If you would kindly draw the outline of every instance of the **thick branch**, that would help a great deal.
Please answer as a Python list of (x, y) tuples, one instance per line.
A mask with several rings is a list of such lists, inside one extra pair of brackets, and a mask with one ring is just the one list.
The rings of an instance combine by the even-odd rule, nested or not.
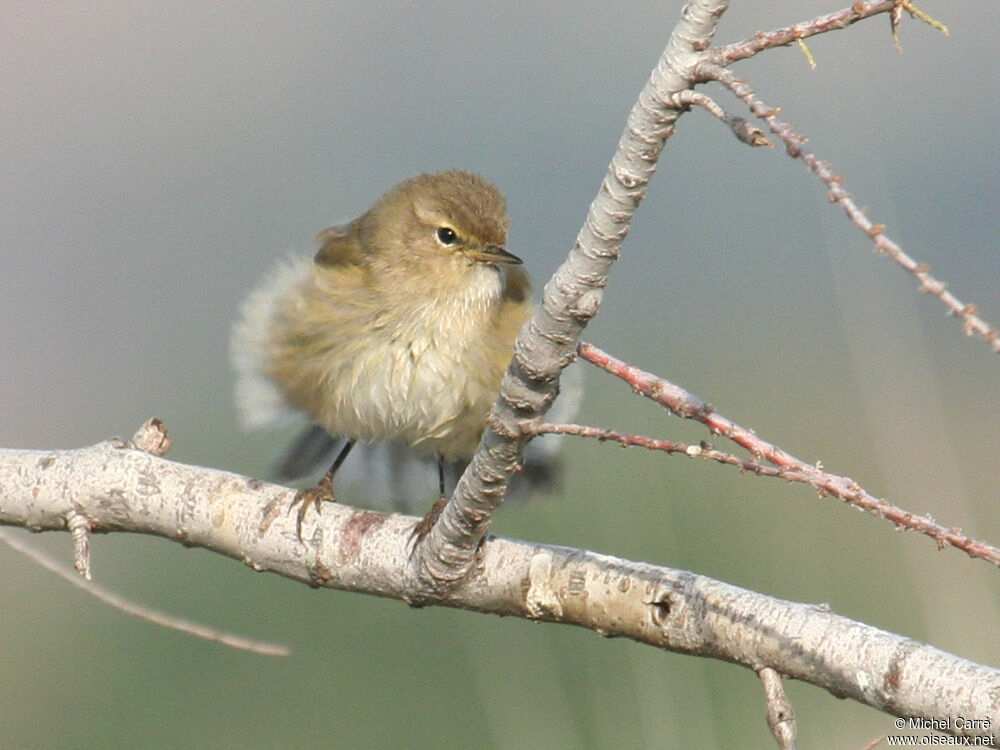
[(731, 661), (759, 672), (765, 667), (899, 716), (980, 718), (993, 732), (1000, 724), (1000, 670), (978, 665), (917, 642), (833, 614), (825, 607), (779, 600), (689, 572), (618, 559), (586, 551), (491, 537), (483, 543), (468, 576), (443, 593), (407, 573), (408, 544), (414, 518), (335, 505), (327, 505), (311, 539), (298, 540), (289, 504), (295, 491), (225, 472), (173, 463), (116, 440), (76, 451), (0, 451), (0, 523), (38, 530), (68, 530), (70, 516), (86, 518), (93, 533), (118, 531), (152, 534), (225, 554), (257, 570), (274, 572), (313, 585), (368, 593), (418, 604), (433, 604), (584, 627), (606, 636), (620, 636), (669, 650)]
[(598, 195), (593, 202), (570, 255), (545, 287), (542, 304), (518, 336), (512, 361), (478, 449), (431, 533), (416, 552), (417, 574), (440, 587), (452, 586), (470, 571), (477, 550), (530, 436), (522, 430), (523, 421), (544, 414), (556, 395), (559, 373), (576, 357), (576, 343), (584, 326), (597, 312), (612, 264), (618, 257), (634, 213), (642, 199), (661, 152), (681, 111), (670, 104), (678, 94), (692, 87), (689, 69), (698, 61), (697, 50), (707, 48), (715, 34), (717, 22), (729, 3), (722, 0), (692, 0), (685, 8), (661, 58), (633, 108)]

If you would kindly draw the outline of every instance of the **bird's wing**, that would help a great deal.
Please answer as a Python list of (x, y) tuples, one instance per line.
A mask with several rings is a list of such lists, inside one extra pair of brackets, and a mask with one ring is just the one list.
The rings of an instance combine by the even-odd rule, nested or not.
[(360, 238), (360, 220), (356, 220), (347, 224), (331, 227), (319, 233), (315, 239), (320, 246), (314, 258), (316, 263), (323, 266), (362, 265), (362, 254)]
[(528, 297), (530, 293), (530, 279), (523, 266), (507, 266), (503, 269), (506, 274), (506, 284), (504, 296), (506, 302), (523, 303)]

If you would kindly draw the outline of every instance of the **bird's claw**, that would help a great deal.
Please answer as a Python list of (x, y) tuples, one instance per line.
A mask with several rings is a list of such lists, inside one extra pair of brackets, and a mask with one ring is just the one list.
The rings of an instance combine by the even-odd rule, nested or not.
[(325, 475), (315, 487), (299, 490), (294, 497), (290, 505), (290, 510), (299, 506), (296, 516), (296, 532), (298, 539), (302, 541), (302, 523), (311, 504), (315, 508), (317, 515), (321, 514), (321, 505), (322, 501), (335, 502), (335, 497), (331, 478)]

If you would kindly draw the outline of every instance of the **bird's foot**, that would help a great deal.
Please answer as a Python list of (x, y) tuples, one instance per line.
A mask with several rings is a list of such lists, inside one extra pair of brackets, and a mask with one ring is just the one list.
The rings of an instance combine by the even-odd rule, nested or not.
[(321, 514), (321, 505), (322, 501), (335, 502), (335, 496), (331, 477), (325, 475), (315, 487), (301, 490), (296, 493), (290, 505), (290, 510), (299, 505), (296, 521), (296, 533), (298, 538), (302, 541), (302, 524), (310, 505), (314, 506), (317, 514)]

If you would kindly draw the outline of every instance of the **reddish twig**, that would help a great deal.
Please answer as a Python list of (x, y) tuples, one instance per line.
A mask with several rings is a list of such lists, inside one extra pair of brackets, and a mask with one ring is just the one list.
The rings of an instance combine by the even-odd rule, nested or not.
[(568, 423), (551, 423), (538, 419), (522, 422), (524, 432), (533, 436), (548, 434), (570, 435), (595, 439), (601, 442), (612, 441), (623, 447), (639, 447), (671, 454), (683, 454), (692, 458), (702, 458), (738, 468), (743, 472), (748, 472), (756, 475), (777, 478), (811, 485), (824, 492), (823, 488), (815, 484), (815, 466), (805, 465), (805, 471), (796, 466), (768, 466), (756, 460), (747, 459), (716, 449), (705, 443), (699, 445), (619, 432), (613, 429)]
[(815, 154), (801, 149), (806, 138), (792, 129), (791, 125), (778, 119), (780, 109), (769, 107), (759, 99), (746, 82), (728, 70), (712, 65), (699, 65), (697, 74), (705, 80), (716, 80), (745, 102), (752, 112), (767, 123), (771, 131), (785, 144), (787, 154), (803, 161), (828, 187), (830, 201), (840, 205), (854, 224), (873, 241), (877, 252), (888, 255), (899, 265), (918, 279), (921, 292), (933, 294), (945, 305), (950, 315), (962, 318), (966, 335), (979, 334), (996, 352), (1000, 354), (1000, 332), (980, 318), (975, 305), (964, 303), (948, 291), (945, 284), (931, 275), (929, 265), (917, 262), (885, 235), (885, 225), (872, 223), (843, 187), (843, 178), (835, 173), (828, 162), (820, 160)]
[(702, 93), (690, 90), (685, 90), (665, 99), (668, 104), (680, 110), (687, 109), (693, 106), (699, 106), (723, 122), (727, 124), (738, 140), (753, 147), (773, 147), (772, 143), (766, 138), (760, 129), (752, 125), (742, 118), (734, 116), (727, 112), (713, 100)]
[(850, 7), (789, 26), (766, 32), (757, 32), (752, 38), (739, 42), (717, 47), (709, 52), (708, 59), (719, 66), (726, 66), (734, 62), (749, 58), (766, 49), (789, 45), (801, 40), (815, 35), (845, 28), (861, 20), (879, 14), (890, 12), (897, 4), (897, 0), (873, 0), (868, 2), (855, 2)]
[(814, 487), (823, 495), (831, 495), (877, 517), (889, 520), (899, 528), (914, 530), (935, 540), (941, 549), (950, 546), (963, 550), (971, 557), (984, 559), (1000, 567), (1000, 548), (967, 537), (957, 528), (944, 528), (928, 516), (913, 514), (867, 492), (855, 481), (847, 477), (826, 472), (820, 464), (810, 465), (721, 415), (690, 392), (655, 375), (631, 366), (587, 342), (579, 342), (578, 351), (581, 357), (629, 383), (634, 391), (655, 401), (679, 416), (694, 419), (706, 425), (712, 433), (732, 440), (748, 450), (759, 460), (765, 460), (782, 470), (780, 476), (789, 480), (807, 483)]
[(785, 469), (764, 465), (756, 461), (741, 458), (732, 454), (717, 450), (707, 445), (696, 445), (624, 433), (609, 429), (570, 423), (551, 423), (537, 419), (522, 423), (522, 427), (526, 433), (536, 436), (546, 434), (572, 435), (606, 441), (616, 442), (623, 447), (642, 447), (649, 450), (665, 452), (669, 454), (681, 453), (690, 457), (702, 458), (737, 467), (741, 470), (761, 475), (784, 478), (790, 478)]
[(904, 0), (869, 0), (854, 2), (850, 7), (789, 26), (765, 32), (758, 32), (750, 39), (713, 48), (707, 55), (708, 61), (723, 67), (737, 61), (749, 58), (765, 50), (789, 45), (819, 34), (843, 29), (857, 22), (876, 15), (890, 13), (891, 30), (895, 44), (900, 47), (897, 32), (901, 14), (904, 9), (911, 15), (947, 35), (948, 31), (946, 27), (920, 11)]

